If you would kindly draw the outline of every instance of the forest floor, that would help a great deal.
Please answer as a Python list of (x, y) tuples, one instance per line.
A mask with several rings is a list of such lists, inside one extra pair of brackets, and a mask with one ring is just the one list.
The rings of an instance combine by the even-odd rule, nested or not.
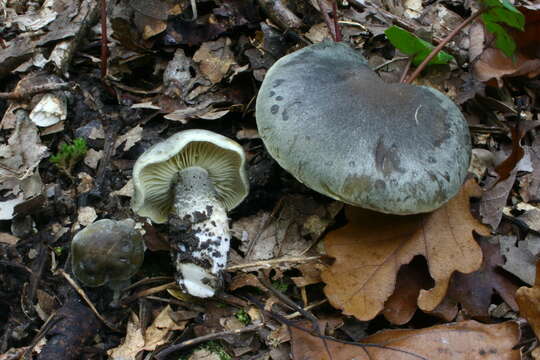
[[(103, 12), (104, 0), (0, 0), (0, 325), (0, 359), (188, 359), (192, 360), (259, 359), (505, 359), (540, 358), (537, 337), (540, 330), (540, 280), (536, 282), (536, 261), (540, 253), (540, 137), (536, 137), (540, 105), (540, 5), (525, 1), (515, 5), (525, 16), (525, 30), (510, 32), (518, 44), (513, 60), (497, 50), (479, 18), (459, 32), (444, 49), (454, 58), (447, 64), (430, 66), (412, 82), (440, 90), (459, 106), (468, 123), (472, 141), (472, 159), (468, 178), (458, 196), (430, 214), (400, 217), (357, 210), (309, 189), (280, 167), (266, 149), (256, 126), (255, 99), (268, 69), (280, 58), (313, 43), (334, 40), (336, 34), (368, 60), (369, 65), (386, 83), (398, 83), (412, 73), (415, 66), (390, 43), (383, 32), (394, 24), (436, 45), (480, 8), (476, 1), (358, 0), (338, 1), (335, 7), (331, 0), (110, 0)], [(134, 161), (151, 146), (186, 129), (207, 129), (239, 142), (246, 155), (249, 195), (229, 213), (232, 241), (222, 289), (213, 298), (199, 299), (182, 292), (176, 283), (169, 248), (169, 224), (156, 224), (132, 211)], [(71, 244), (74, 235), (99, 219), (122, 220), (132, 218), (146, 245), (144, 261), (127, 286), (116, 292), (107, 286), (87, 287), (73, 274)], [(108, 260), (112, 249), (103, 244), (98, 255)]]

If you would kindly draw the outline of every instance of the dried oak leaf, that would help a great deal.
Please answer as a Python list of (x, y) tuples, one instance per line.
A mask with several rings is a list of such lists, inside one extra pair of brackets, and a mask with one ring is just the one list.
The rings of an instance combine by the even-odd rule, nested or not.
[(290, 327), (293, 360), (336, 360), (340, 359), (373, 360), (391, 359), (396, 360), (426, 359), (449, 360), (461, 359), (474, 360), (517, 360), (522, 358), (519, 350), (512, 350), (519, 340), (520, 332), (518, 324), (512, 321), (496, 324), (487, 325), (470, 320), (457, 323), (451, 323), (422, 329), (408, 330), (385, 330), (363, 339), (362, 344), (377, 344), (381, 346), (368, 346), (362, 347), (329, 340), (323, 340), (297, 328)]
[(518, 289), (516, 293), (516, 298), (521, 316), (527, 319), (534, 332), (537, 337), (540, 337), (540, 260), (536, 265), (536, 278), (535, 285), (531, 288), (525, 286)]
[(325, 239), (325, 246), (328, 255), (336, 259), (335, 263), (321, 274), (326, 286), (324, 291), (331, 304), (348, 315), (352, 315), (361, 320), (371, 320), (383, 309), (384, 303), (393, 293), (397, 274), (401, 265), (409, 263), (417, 254), (426, 257), (430, 274), (436, 284), (429, 290), (421, 290), (418, 299), (418, 306), (425, 311), (432, 311), (442, 301), (447, 290), (451, 275), (455, 271), (469, 273), (478, 270), (482, 263), (482, 253), (472, 234), (473, 230), (484, 235), (489, 234), (489, 230), (472, 216), (469, 210), (469, 197), (479, 195), (481, 189), (470, 179), (464, 185), (458, 195), (441, 208), (431, 213), (408, 216), (385, 215), (361, 209), (349, 207), (346, 213), (349, 220), (348, 225), (327, 235)]
[(517, 311), (517, 304), (514, 295), (518, 287), (511, 279), (498, 269), (506, 262), (500, 252), (499, 245), (489, 241), (486, 237), (479, 240), (483, 255), (483, 262), (482, 266), (478, 271), (468, 274), (455, 273), (452, 278), (448, 291), (448, 295), (451, 299), (460, 303), (470, 316), (479, 319), (489, 319), (488, 309), (491, 302), (492, 295), (497, 292), (502, 298), (513, 310)]
[(425, 263), (423, 267), (417, 256), (411, 263), (401, 266), (397, 275), (395, 288), (394, 292), (385, 303), (382, 313), (389, 322), (396, 325), (402, 325), (408, 323), (411, 319), (416, 311), (417, 307), (417, 299), (419, 294), (422, 289), (427, 289), (433, 285), (432, 280), (426, 272)]
[(214, 84), (219, 83), (226, 76), (229, 71), (236, 63), (231, 47), (231, 40), (227, 37), (223, 37), (213, 41), (204, 42), (198, 50), (197, 50), (193, 56), (193, 61), (197, 63), (202, 74)]

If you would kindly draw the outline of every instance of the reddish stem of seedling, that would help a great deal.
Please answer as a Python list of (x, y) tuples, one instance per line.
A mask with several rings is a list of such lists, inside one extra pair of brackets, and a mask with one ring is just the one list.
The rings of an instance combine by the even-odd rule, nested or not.
[(419, 65), (412, 74), (412, 75), (405, 80), (404, 83), (411, 84), (433, 58), (465, 27), (485, 12), (488, 8), (485, 8), (478, 11), (465, 20), (443, 39)]
[(337, 4), (337, 0), (332, 1), (333, 19), (334, 26), (335, 40), (337, 42), (341, 42), (342, 40), (342, 34), (340, 26), (338, 22)]
[(107, 73), (108, 54), (108, 50), (107, 23), (107, 7), (106, 0), (100, 0), (100, 13), (101, 35), (101, 62), (100, 66), (101, 76), (102, 82), (105, 78)]

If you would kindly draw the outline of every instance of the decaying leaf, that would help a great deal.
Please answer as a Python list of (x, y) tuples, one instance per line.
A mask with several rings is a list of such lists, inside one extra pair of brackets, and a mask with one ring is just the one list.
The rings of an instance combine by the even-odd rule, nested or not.
[(432, 311), (443, 299), (453, 272), (469, 273), (478, 270), (482, 263), (482, 254), (479, 246), (473, 238), (473, 230), (484, 235), (490, 234), (488, 229), (473, 217), (469, 210), (469, 197), (478, 196), (480, 191), (476, 183), (470, 180), (464, 184), (459, 194), (445, 205), (432, 213), (409, 216), (396, 216), (380, 214), (365, 210), (349, 207), (346, 213), (349, 220), (348, 225), (327, 235), (325, 239), (325, 245), (328, 255), (336, 259), (335, 263), (321, 274), (326, 285), (324, 292), (332, 305), (361, 320), (369, 320), (376, 316), (383, 308), (384, 303), (393, 293), (397, 274), (401, 265), (409, 263), (415, 255), (422, 255), (426, 258), (431, 276), (436, 283), (431, 290), (421, 290), (418, 300), (419, 307), (425, 311)]
[(514, 295), (518, 287), (510, 278), (504, 275), (504, 273), (498, 268), (504, 264), (504, 260), (499, 249), (499, 245), (495, 242), (491, 242), (486, 238), (481, 238), (479, 241), (483, 254), (483, 262), (482, 266), (478, 271), (468, 274), (455, 273), (452, 278), (448, 291), (448, 297), (453, 300), (460, 303), (469, 316), (479, 319), (489, 319), (488, 309), (493, 295), (496, 292), (513, 310), (517, 310), (517, 305)]
[[(271, 213), (267, 212), (261, 212), (253, 216), (247, 217), (235, 222), (232, 227), (232, 233), (242, 241), (240, 248), (245, 254), (245, 261), (263, 260), (283, 256), (298, 256), (303, 254), (312, 247), (314, 243), (331, 223), (343, 205), (334, 201), (327, 204), (319, 203), (312, 198), (296, 195), (289, 195), (282, 198)], [(232, 261), (229, 265), (238, 265)]]
[(530, 232), (524, 239), (518, 242), (515, 236), (498, 236), (501, 255), (505, 256), (506, 261), (502, 267), (507, 271), (519, 278), (526, 283), (533, 285), (536, 277), (536, 263), (537, 257), (540, 253), (540, 237)]
[[(517, 50), (514, 58), (507, 57), (501, 50), (490, 47), (485, 48), (480, 54), (476, 53), (471, 53), (471, 57), (474, 61), (473, 67), (475, 76), (482, 81), (488, 81), (492, 79), (496, 79), (499, 86), (502, 86), (502, 77), (526, 76), (530, 78), (534, 78), (540, 74), (540, 59), (537, 52), (539, 47), (538, 46), (537, 36), (540, 31), (540, 11), (523, 7), (518, 7), (525, 17), (525, 28), (523, 32), (515, 30), (511, 31), (512, 36), (515, 40), (517, 45)], [(491, 34), (487, 33), (485, 43), (489, 45), (493, 43)]]
[(118, 137), (115, 143), (115, 150), (123, 144), (124, 144), (122, 151), (128, 151), (132, 147), (139, 141), (142, 139), (143, 129), (139, 124), (128, 131), (124, 134)]
[[(38, 166), (40, 161), (47, 155), (47, 147), (43, 146), (40, 139), (36, 125), (32, 123), (24, 109), (17, 112), (17, 120), (16, 127), (6, 144), (0, 145), (0, 177), (2, 185), (6, 185), (6, 179), (15, 178), (19, 181), (32, 175), (34, 169)], [(8, 188), (11, 188), (11, 184), (7, 184)], [(2, 190), (6, 187), (1, 186)]]
[[(450, 360), (462, 359), (473, 360), (520, 360), (521, 356), (519, 349), (513, 350), (520, 337), (520, 332), (518, 324), (513, 322), (486, 325), (471, 320), (461, 322), (435, 326), (417, 330), (385, 330), (363, 339), (362, 344), (378, 344), (382, 347), (367, 346), (363, 347), (340, 343), (330, 340), (323, 340), (304, 331), (291, 327), (293, 360), (339, 360), (343, 359), (366, 360), (400, 360), (423, 359)], [(306, 323), (299, 323), (305, 327)]]
[(235, 62), (233, 53), (230, 47), (231, 45), (231, 40), (227, 36), (214, 41), (204, 42), (201, 47), (196, 52), (193, 57), (194, 61), (199, 64), (199, 67), (203, 75), (214, 84), (219, 83), (227, 74)]
[(419, 261), (413, 260), (413, 262), (401, 266), (397, 275), (395, 288), (394, 292), (385, 303), (382, 313), (389, 322), (398, 325), (402, 325), (409, 322), (417, 310), (417, 299), (421, 289), (426, 289), (432, 286), (433, 282), (427, 273), (427, 269), (419, 263)]
[[(507, 178), (501, 181), (499, 177), (488, 177), (485, 181), (485, 190), (482, 195), (480, 203), (480, 215), (483, 223), (489, 225), (493, 229), (497, 228), (502, 218), (503, 209), (506, 205), (509, 196), (519, 171), (530, 172), (532, 169), (530, 164), (531, 156), (528, 148), (525, 148), (525, 153), (522, 159), (517, 162), (510, 171)], [(495, 155), (507, 157), (502, 150)]]
[(108, 354), (112, 360), (128, 360), (135, 359), (135, 357), (144, 347), (144, 343), (145, 343), (140, 324), (138, 317), (133, 313), (132, 313), (127, 325), (126, 336), (121, 345), (115, 348), (108, 350)]
[(536, 265), (536, 279), (535, 284), (532, 288), (526, 287), (520, 287), (516, 293), (516, 299), (519, 306), (520, 314), (527, 319), (537, 337), (540, 337), (540, 260)]
[(121, 345), (108, 351), (110, 358), (114, 360), (135, 360), (138, 353), (144, 350), (153, 351), (156, 347), (165, 343), (169, 340), (173, 330), (183, 330), (188, 321), (174, 321), (174, 313), (169, 305), (162, 309), (153, 322), (146, 330), (143, 334), (140, 322), (137, 316), (133, 312), (127, 325), (126, 336)]

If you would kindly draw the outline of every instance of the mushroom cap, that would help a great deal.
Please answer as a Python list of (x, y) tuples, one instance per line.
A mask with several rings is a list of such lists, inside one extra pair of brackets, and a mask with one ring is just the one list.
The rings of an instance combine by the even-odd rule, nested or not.
[(193, 129), (180, 132), (157, 144), (150, 148), (138, 158), (134, 166), (133, 173), (134, 195), (132, 199), (132, 208), (138, 215), (148, 217), (155, 223), (165, 223), (173, 209), (173, 183), (180, 171), (189, 167), (196, 166), (203, 168), (207, 171), (216, 192), (217, 197), (228, 210), (234, 209), (247, 195), (249, 188), (245, 167), (245, 155), (242, 147), (234, 141), (224, 136), (210, 131), (198, 129)]
[(258, 94), (256, 106), (256, 114), (258, 129), (268, 151), (280, 165), (307, 186), (325, 195), (349, 204), (381, 212), (401, 215), (433, 211), (456, 195), (466, 176), (470, 158), (470, 138), (466, 121), (457, 106), (447, 97), (438, 91), (429, 87), (404, 84), (386, 84), (368, 66), (366, 60), (347, 45), (340, 43), (321, 43), (309, 46), (279, 59), (268, 71)]
[(142, 237), (138, 231), (134, 229), (134, 221), (130, 219), (119, 221), (107, 219), (102, 219), (91, 224), (76, 234), (72, 240), (71, 248), (72, 266), (75, 275), (84, 285), (92, 287), (102, 286), (110, 281), (126, 280), (136, 273), (144, 261), (144, 245)]

